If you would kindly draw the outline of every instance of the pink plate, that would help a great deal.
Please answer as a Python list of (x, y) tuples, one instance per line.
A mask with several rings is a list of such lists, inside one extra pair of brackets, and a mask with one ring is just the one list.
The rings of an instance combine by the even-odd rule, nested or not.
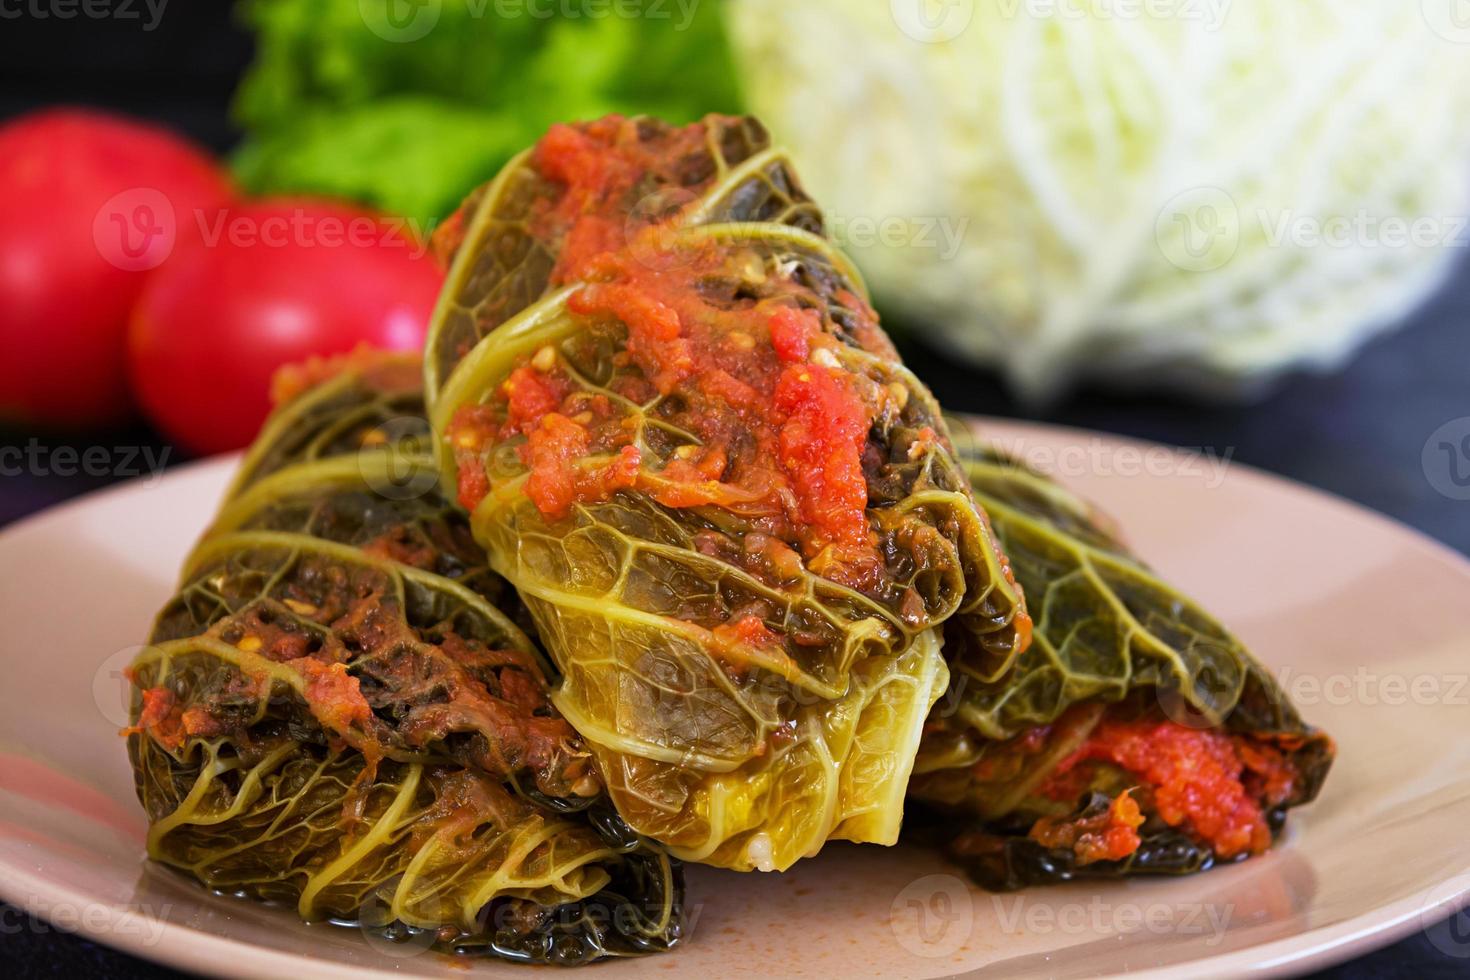
[[(1190, 878), (1048, 888), (999, 897), (973, 889), (938, 857), (914, 848), (834, 846), (779, 877), (695, 869), (689, 874), (690, 938), (673, 954), (594, 967), (598, 980), (669, 970), (696, 976), (935, 977), (982, 970), (1009, 977), (1045, 976), (1278, 974), (1323, 966), (1427, 926), (1456, 908), (1470, 888), (1470, 654), (1470, 563), (1395, 523), (1324, 495), (1222, 460), (1079, 432), (1015, 423), (983, 422), (986, 435), (1091, 498), (1116, 518), (1139, 553), (1236, 629), (1278, 675), (1307, 718), (1337, 737), (1340, 757), (1320, 801), (1295, 813), (1282, 845), (1268, 856)], [(212, 513), (235, 461), (219, 459), (101, 493), (18, 524), (0, 536), (0, 671), (6, 695), (0, 717), (0, 897), (38, 917), (147, 958), (202, 973), (278, 977), (528, 976), (527, 968), (491, 961), (463, 961), (390, 944), (348, 928), (298, 923), (291, 914), (211, 894), (143, 860), (144, 823), (122, 743), (121, 674), (169, 591), (185, 551)], [(1470, 958), (1469, 942), (1445, 952)]]

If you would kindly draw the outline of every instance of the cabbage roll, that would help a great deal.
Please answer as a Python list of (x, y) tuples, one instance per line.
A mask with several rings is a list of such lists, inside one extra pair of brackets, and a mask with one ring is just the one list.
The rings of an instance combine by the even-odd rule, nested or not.
[(981, 450), (967, 464), (975, 495), (987, 510), (1035, 617), (1034, 640), (1004, 680), (954, 685), (929, 720), (909, 792), (938, 812), (916, 830), (941, 841), (980, 883), (999, 890), (1071, 879), (1190, 873), (1264, 852), (1283, 827), (1287, 811), (1316, 797), (1334, 757), (1329, 737), (1305, 723), (1268, 672), (1226, 628), (1133, 556), (1103, 517), (1060, 485), (998, 454)]
[(973, 497), (932, 394), (903, 365), (879, 325), (857, 271), (824, 235), (822, 215), (754, 120), (713, 117), (687, 127), (615, 117), (555, 128), (470, 199), (437, 240), (449, 272), (425, 354), (429, 405), (445, 487), (466, 509), (493, 568), (517, 588), (563, 678), (553, 702), (590, 746), (617, 810), (632, 828), (686, 859), (737, 869), (782, 870), (834, 839), (891, 844), (897, 839), (907, 781), (925, 717), (953, 671), (995, 680), (1024, 648), (1030, 630), (1023, 599)]
[(291, 907), (304, 919), (355, 923), (461, 952), (564, 965), (667, 949), (682, 930), (682, 876), (676, 862), (617, 818), (584, 743), (551, 704), (545, 660), (527, 633), (528, 617), (505, 582), (489, 570), (458, 509), (439, 495), (423, 414), (419, 359), (363, 353), (331, 368), (299, 372), (290, 398), (266, 424), (214, 524), (186, 562), (180, 585), (130, 670), (133, 724), (127, 738), (140, 798), (149, 818), (148, 853), (211, 888)]

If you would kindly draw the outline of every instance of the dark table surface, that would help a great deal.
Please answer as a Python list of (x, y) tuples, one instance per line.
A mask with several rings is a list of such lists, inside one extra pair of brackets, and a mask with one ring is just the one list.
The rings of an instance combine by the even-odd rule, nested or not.
[[(1448, 472), (1424, 466), (1425, 442), (1445, 423), (1470, 416), (1470, 256), (1464, 256), (1448, 285), (1401, 330), (1371, 343), (1349, 367), (1331, 376), (1294, 376), (1256, 404), (1201, 406), (1166, 397), (1086, 391), (1044, 411), (1026, 410), (1011, 399), (997, 379), (959, 366), (913, 331), (900, 338), (906, 358), (950, 410), (1029, 418), (1234, 454), (1232, 458), (1325, 489), (1392, 516), (1464, 553), (1470, 553), (1470, 504), (1440, 493)], [(229, 93), (250, 52), (248, 40), (233, 27), (222, 2), (173, 7), (153, 32), (102, 21), (6, 21), (0, 32), (0, 118), (54, 102), (77, 102), (119, 109), (165, 121), (222, 152), (234, 142), (227, 111)], [(165, 977), (176, 975), (28, 919), (16, 910), (0, 906), (0, 975), (19, 977)], [(1336, 979), (1470, 977), (1470, 958), (1454, 958), (1443, 950), (1470, 950), (1470, 913), (1319, 975)], [(0, 525), (114, 481), (118, 474), (0, 476)], [(145, 447), (156, 455), (167, 449), (170, 466), (186, 458), (144, 427), (66, 439), (0, 428), (0, 445), (74, 446)], [(1446, 841), (1446, 847), (1465, 847), (1465, 841)]]

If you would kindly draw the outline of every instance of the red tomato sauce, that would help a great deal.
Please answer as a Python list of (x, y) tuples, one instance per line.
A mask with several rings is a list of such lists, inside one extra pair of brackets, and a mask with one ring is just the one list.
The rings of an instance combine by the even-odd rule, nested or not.
[[(834, 544), (854, 557), (872, 549), (861, 453), (877, 406), (866, 404), (833, 357), (824, 366), (807, 363), (815, 348), (835, 346), (814, 310), (798, 308), (799, 288), (786, 303), (726, 310), (700, 300), (699, 277), (729, 271), (729, 249), (667, 255), (645, 226), (666, 216), (640, 213), (642, 196), (669, 186), (696, 192), (715, 176), (708, 163), (707, 140), (718, 118), (679, 128), (647, 129), (634, 120), (610, 117), (588, 124), (554, 126), (532, 152), (532, 164), (543, 177), (566, 188), (536, 219), (540, 236), (563, 242), (553, 281), (592, 280), (572, 297), (569, 308), (582, 316), (615, 318), (627, 329), (626, 352), (656, 392), (688, 397), (704, 443), (696, 458), (673, 459), (663, 469), (653, 495), (667, 506), (761, 506), (811, 530), (809, 554)], [(559, 517), (578, 498), (625, 486), (639, 460), (624, 454), (615, 474), (591, 480), (566, 473), (568, 463), (595, 443), (553, 420), (546, 435), (531, 434), (540, 419), (559, 412), (548, 403), (567, 394), (554, 376), (530, 381), (521, 368), (508, 382), (508, 421), (532, 440), (529, 494), (545, 514)], [(845, 293), (852, 308), (860, 311), (861, 332), (882, 355), (893, 351), (864, 302)], [(752, 434), (750, 452), (731, 452), (734, 433)], [(470, 495), (484, 491), (471, 477)], [(776, 465), (750, 466), (757, 458)]]
[[(586, 343), (609, 339), (615, 349), (613, 391), (639, 405), (660, 397), (678, 409), (661, 417), (700, 438), (654, 466), (633, 444), (635, 419), (624, 409), (575, 385), (553, 351), (537, 352), (512, 372), (489, 405), (460, 409), (448, 433), (460, 467), (460, 501), (471, 509), (492, 489), (483, 472), (486, 448), (517, 435), (526, 436), (518, 451), (529, 472), (525, 491), (545, 517), (558, 520), (577, 502), (596, 502), (621, 489), (639, 488), (667, 507), (723, 506), (765, 525), (757, 528), (793, 545), (826, 576), (860, 586), (882, 572), (868, 515), (863, 455), (872, 423), (896, 394), (839, 362), (845, 346), (823, 320), (824, 303), (805, 283), (779, 277), (754, 249), (725, 244), (671, 249), (659, 239), (664, 229), (647, 228), (623, 249), (579, 255), (573, 264), (588, 281), (568, 299), (569, 311), (588, 320)], [(626, 159), (602, 150), (590, 156), (611, 161), (596, 165), (578, 156), (589, 135), (578, 131), (552, 136), (543, 153), (562, 161), (556, 170), (580, 181), (564, 200), (598, 201), (626, 185)], [(709, 282), (739, 282), (753, 267), (764, 286), (759, 300), (708, 290)], [(882, 336), (871, 308), (850, 294), (851, 336)], [(611, 462), (589, 469), (587, 457), (612, 458)]]
[(356, 732), (366, 729), (373, 716), (371, 708), (361, 691), (359, 680), (349, 674), (345, 662), (327, 662), (309, 657), (287, 661), (284, 665), (301, 676), (305, 682), (304, 697), (311, 713), (327, 732), (340, 736), (373, 757), (382, 751), (372, 740), (353, 738)]
[[(254, 607), (225, 622), (214, 635), (248, 653), (279, 664), (301, 677), (301, 701), (332, 743), (353, 747), (371, 764), (400, 752), (448, 751), (461, 764), (501, 777), (527, 771), (535, 775), (538, 787), (553, 795), (595, 795), (599, 785), (573, 729), (551, 706), (543, 678), (530, 653), (512, 649), (494, 649), (442, 627), (433, 631), (433, 643), (404, 620), (392, 600), (376, 593), (358, 594), (365, 582), (337, 576), (338, 594), (284, 599), (292, 611), (329, 628), (332, 638), (311, 653), (305, 632), (277, 615), (261, 616), (266, 607)], [(254, 702), (264, 695), (266, 678), (233, 673), (223, 687), (200, 692), (192, 703), (165, 686), (144, 689), (138, 722), (124, 734), (145, 734), (172, 752), (191, 738), (237, 734), (255, 723)], [(347, 661), (349, 640), (369, 667), (370, 686), (365, 687)], [(450, 736), (470, 733), (479, 736), (451, 745)]]
[(754, 615), (744, 615), (728, 623), (717, 626), (712, 632), (718, 640), (725, 642), (739, 642), (752, 647), (780, 647), (782, 638), (767, 627), (759, 617)]
[[(839, 363), (840, 342), (825, 331), (807, 288), (790, 282), (761, 302), (728, 304), (711, 301), (701, 291), (701, 281), (731, 274), (731, 264), (752, 258), (711, 247), (670, 256), (667, 265), (625, 252), (603, 254), (588, 265), (595, 279), (570, 297), (569, 310), (589, 320), (589, 335), (623, 332), (621, 362), (620, 394), (642, 404), (659, 395), (683, 407), (666, 419), (699, 436), (700, 446), (684, 446), (657, 469), (645, 468), (626, 414), (603, 396), (591, 396), (571, 383), (558, 359), (533, 357), (513, 371), (497, 393), (498, 404), (460, 410), (449, 435), (461, 462), (460, 502), (472, 509), (490, 488), (481, 473), (486, 446), (521, 433), (527, 438), (519, 453), (529, 472), (527, 493), (544, 516), (560, 519), (575, 502), (603, 500), (610, 492), (637, 486), (670, 508), (717, 505), (771, 520), (770, 532), (797, 544), (809, 560), (825, 551), (832, 568), (870, 572), (878, 564), (868, 515), (863, 455), (871, 425), (891, 392)], [(581, 461), (598, 454), (616, 456), (613, 462), (592, 473)]]
[(1262, 807), (1279, 806), (1290, 794), (1294, 773), (1280, 752), (1262, 742), (1213, 730), (1197, 730), (1169, 721), (1104, 719), (1081, 747), (1061, 762), (1040, 792), (1056, 799), (1074, 798), (1086, 784), (1088, 763), (1114, 765), (1140, 778), (1150, 809), (1169, 825), (1184, 828), (1211, 846), (1220, 858), (1261, 853), (1270, 847), (1271, 831)]
[(136, 724), (123, 730), (124, 735), (136, 733), (148, 735), (165, 748), (172, 751), (181, 746), (188, 736), (182, 721), (182, 709), (177, 703), (172, 691), (163, 687), (153, 687), (141, 691), (142, 705)]
[[(175, 751), (191, 738), (211, 738), (230, 732), (230, 725), (205, 706), (186, 706), (179, 702), (173, 691), (165, 687), (153, 687), (141, 691), (142, 705), (136, 724), (122, 730), (122, 735), (139, 734), (149, 736), (169, 751)], [(230, 693), (237, 696), (254, 695), (254, 684), (246, 678), (236, 678), (230, 686)]]
[(1141, 844), (1137, 829), (1145, 819), (1130, 792), (1124, 792), (1115, 799), (1106, 811), (1098, 815), (1071, 820), (1044, 817), (1032, 827), (1029, 836), (1045, 847), (1052, 849), (1073, 850), (1082, 866), (1104, 860), (1122, 860), (1135, 852)]
[[(554, 125), (532, 151), (531, 163), (541, 176), (566, 189), (558, 197), (542, 203), (533, 217), (533, 233), (543, 241), (561, 243), (552, 281), (560, 285), (580, 278), (588, 263), (606, 252), (621, 249), (636, 226), (665, 218), (668, 207), (688, 203), (716, 174), (706, 151), (709, 132), (720, 116), (682, 127), (659, 127), (614, 115), (587, 123)], [(687, 196), (674, 195), (663, 201), (654, 192), (671, 187), (687, 192)]]

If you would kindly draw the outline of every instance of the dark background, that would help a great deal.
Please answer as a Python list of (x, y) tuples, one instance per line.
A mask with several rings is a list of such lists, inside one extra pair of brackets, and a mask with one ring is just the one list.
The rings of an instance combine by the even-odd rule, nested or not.
[[(1354, 500), (1413, 526), (1465, 553), (1470, 553), (1470, 502), (1454, 501), (1435, 490), (1421, 460), (1425, 443), (1444, 422), (1470, 415), (1470, 256), (1462, 256), (1454, 279), (1403, 330), (1371, 344), (1346, 370), (1334, 375), (1286, 378), (1274, 394), (1255, 405), (1202, 407), (1155, 396), (1127, 396), (1086, 390), (1047, 412), (1028, 412), (1011, 400), (995, 379), (957, 366), (915, 332), (899, 338), (905, 357), (949, 410), (1038, 419), (1234, 454), (1233, 459), (1290, 477)], [(228, 152), (236, 138), (227, 110), (235, 81), (251, 56), (250, 38), (236, 28), (225, 0), (170, 3), (156, 30), (143, 32), (140, 21), (0, 17), (0, 120), (46, 104), (77, 103), (118, 110), (165, 122), (219, 152)], [(174, 974), (40, 925), (29, 926), (13, 913), (0, 919), (0, 975), (20, 977), (166, 977)], [(1426, 934), (1422, 934), (1318, 976), (1333, 979), (1470, 977), (1470, 960), (1444, 956)], [(0, 477), (0, 525), (111, 481), (107, 478)], [(140, 427), (106, 434), (107, 444), (163, 447), (158, 436)], [(1446, 931), (1439, 946), (1464, 949), (1470, 932), (1470, 913), (1431, 931)], [(24, 444), (37, 433), (0, 429), (0, 441)], [(97, 444), (97, 435), (87, 439), (40, 438), (50, 446)], [(27, 10), (30, 0), (0, 0), (0, 14)], [(170, 462), (185, 458), (174, 449)]]

